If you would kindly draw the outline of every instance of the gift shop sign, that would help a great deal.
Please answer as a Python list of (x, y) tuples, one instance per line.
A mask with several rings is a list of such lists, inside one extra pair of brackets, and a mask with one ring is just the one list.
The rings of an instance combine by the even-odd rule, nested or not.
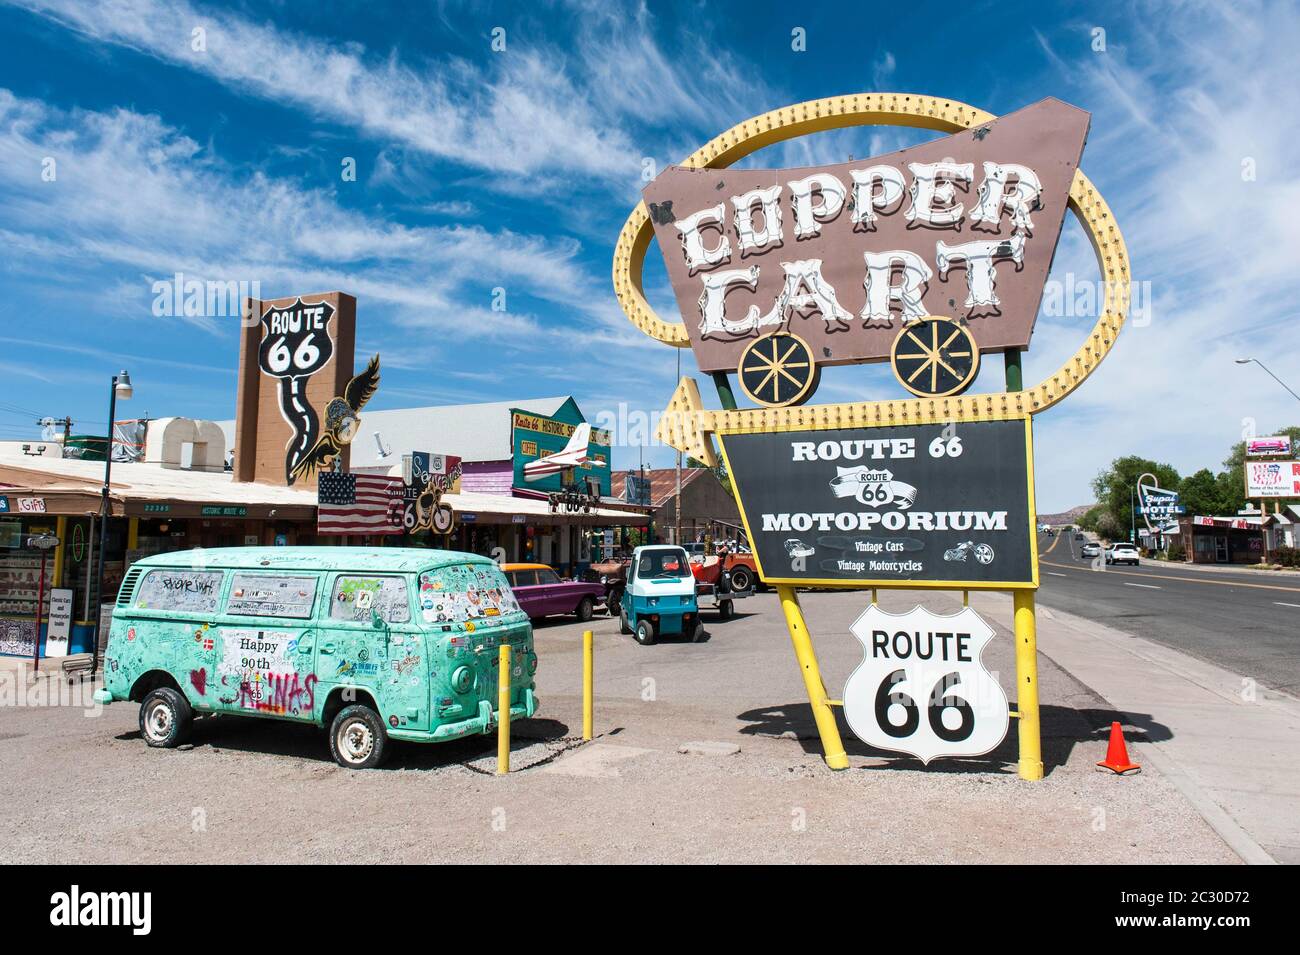
[(886, 586), (904, 584), (961, 587), (1037, 587), (1029, 421), (1017, 419), (952, 425), (929, 425), (720, 435), (720, 439), (762, 579), (772, 582)]

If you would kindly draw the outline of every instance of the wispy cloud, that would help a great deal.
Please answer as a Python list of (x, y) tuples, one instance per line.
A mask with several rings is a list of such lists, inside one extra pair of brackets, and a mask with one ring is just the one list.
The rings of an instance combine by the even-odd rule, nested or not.
[[(1300, 24), (1274, 7), (1262, 8), (1251, 16), (1226, 15), (1214, 7), (1192, 6), (1144, 31), (1136, 22), (1122, 34), (1112, 29), (1105, 52), (1092, 52), (1086, 30), (1043, 44), (1064, 81), (1094, 113), (1092, 137), (1083, 164), (1116, 212), (1130, 250), (1136, 280), (1149, 282), (1154, 301), (1149, 325), (1129, 324), (1108, 360), (1074, 397), (1044, 418), (1039, 428), (1039, 482), (1049, 490), (1043, 507), (1060, 508), (1088, 500), (1087, 481), (1120, 453), (1139, 453), (1172, 463), (1184, 473), (1217, 465), (1247, 427), (1264, 431), (1300, 421), (1300, 407), (1258, 369), (1234, 365), (1234, 357), (1257, 356), (1299, 381), (1300, 347), (1294, 303), (1295, 248), (1300, 247), (1300, 219), (1291, 212), (1300, 202), (1300, 183), (1288, 174), (1300, 120), (1277, 104), (1276, 91), (1291, 84)], [(1044, 318), (1039, 324), (1027, 376), (1047, 373), (1078, 346), (1078, 329)], [(1054, 276), (1076, 267), (1064, 243)], [(1094, 264), (1077, 265), (1078, 278), (1097, 278)]]
[[(646, 149), (637, 145), (625, 119), (641, 124), (694, 122), (706, 128), (743, 119), (752, 110), (735, 91), (744, 88), (749, 102), (762, 102), (762, 77), (697, 29), (685, 35), (672, 57), (651, 36), (652, 16), (643, 4), (630, 16), (605, 4), (575, 3), (571, 12), (575, 42), (563, 49), (533, 32), (504, 36), (504, 49), (493, 51), (485, 37), (483, 55), (475, 60), (451, 56), (411, 63), (352, 43), (345, 47), (308, 35), (254, 22), (234, 12), (169, 0), (127, 0), (90, 4), (72, 0), (12, 0), (97, 42), (115, 44), (208, 76), (234, 90), (312, 113), (320, 119), (352, 127), (373, 138), (504, 177), (502, 189), (511, 189), (510, 176), (536, 180), (579, 174), (630, 184), (636, 181)], [(736, 85), (735, 76), (750, 72), (752, 82)]]
[[(575, 288), (589, 288), (595, 281), (577, 261), (578, 243), (468, 225), (412, 227), (342, 207), (331, 192), (232, 168), (159, 118), (120, 109), (109, 112), (61, 111), (0, 89), (0, 192), (10, 246), (32, 257), (77, 255), (123, 267), (139, 277), (140, 302), (148, 302), (151, 278), (169, 279), (178, 270), (198, 279), (260, 281), (265, 291), (343, 288), (405, 310), (410, 321), (454, 327), (462, 335), (509, 335), (534, 328), (526, 319), (497, 314), (494, 322), (462, 323), (466, 294), (477, 295), (486, 309), (491, 287), (499, 284), (545, 299), (569, 301)], [(53, 160), (54, 181), (41, 181), (45, 160)]]

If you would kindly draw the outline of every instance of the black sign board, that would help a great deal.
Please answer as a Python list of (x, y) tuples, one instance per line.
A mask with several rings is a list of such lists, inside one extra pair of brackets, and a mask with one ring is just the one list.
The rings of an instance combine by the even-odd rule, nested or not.
[(768, 582), (864, 586), (1037, 587), (1029, 420), (719, 435), (762, 578)]

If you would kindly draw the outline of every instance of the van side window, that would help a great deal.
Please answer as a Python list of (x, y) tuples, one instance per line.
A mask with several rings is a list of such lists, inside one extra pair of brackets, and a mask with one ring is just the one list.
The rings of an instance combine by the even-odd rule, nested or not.
[(502, 571), (493, 564), (474, 563), (444, 567), (420, 574), (420, 611), (422, 621), (427, 624), (447, 624), (472, 622), (476, 624), (515, 623), (526, 619), (519, 606)]
[(159, 569), (149, 571), (137, 586), (134, 606), (139, 609), (182, 611), (194, 613), (211, 613), (216, 610), (223, 577), (223, 571), (197, 571), (174, 569)]
[(234, 615), (306, 619), (311, 618), (317, 582), (316, 577), (278, 575), (274, 574), (234, 574), (226, 609), (227, 613)]
[(407, 623), (411, 620), (407, 583), (403, 577), (354, 575), (337, 577), (330, 608), (330, 619), (370, 623), (372, 611), (377, 611), (386, 623)]

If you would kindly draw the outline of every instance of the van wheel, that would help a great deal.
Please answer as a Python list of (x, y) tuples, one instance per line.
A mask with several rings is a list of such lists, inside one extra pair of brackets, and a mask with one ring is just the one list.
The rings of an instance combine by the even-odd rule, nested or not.
[(578, 622), (587, 622), (592, 619), (594, 612), (594, 601), (589, 595), (581, 600), (576, 610), (576, 614)]
[(160, 687), (147, 694), (141, 705), (139, 716), (141, 734), (150, 747), (172, 748), (188, 740), (193, 721), (192, 710), (188, 702), (182, 694), (170, 687)]
[(693, 643), (702, 643), (706, 638), (706, 631), (702, 620), (697, 619), (695, 622), (691, 632), (691, 639)]
[(378, 714), (368, 706), (356, 704), (343, 708), (334, 718), (330, 732), (330, 750), (333, 757), (340, 766), (350, 769), (365, 769), (377, 767), (385, 759), (388, 739), (384, 725)]
[(646, 646), (655, 644), (656, 640), (656, 635), (653, 623), (648, 619), (643, 619), (637, 622), (635, 633), (635, 638), (639, 644)]
[(620, 609), (620, 632), (625, 635), (633, 634), (633, 632), (626, 609)]

